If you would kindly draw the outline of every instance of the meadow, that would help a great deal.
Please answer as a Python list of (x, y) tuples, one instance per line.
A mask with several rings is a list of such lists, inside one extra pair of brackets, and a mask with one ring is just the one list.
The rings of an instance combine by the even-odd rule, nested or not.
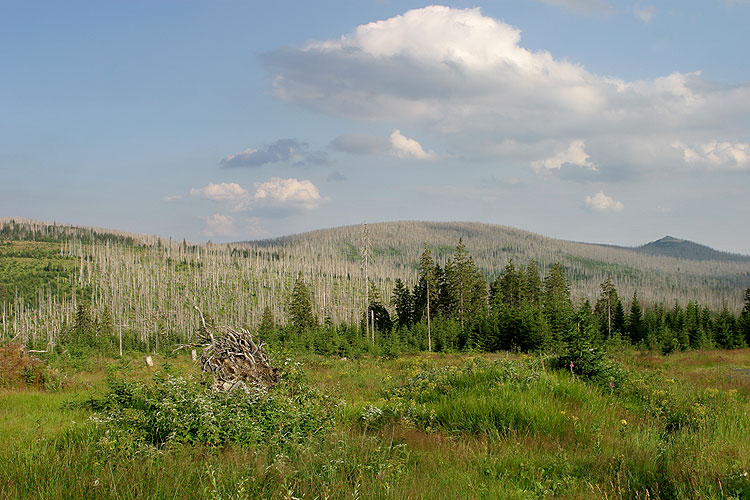
[[(519, 499), (555, 498), (664, 499), (750, 498), (750, 349), (676, 352), (668, 357), (619, 348), (606, 377), (585, 376), (575, 367), (554, 367), (553, 357), (507, 353), (415, 354), (389, 359), (275, 355), (285, 374), (281, 385), (250, 398), (261, 411), (229, 397), (213, 399), (202, 392), (199, 367), (186, 355), (155, 356), (155, 367), (147, 367), (139, 354), (127, 353), (123, 358), (50, 356), (46, 386), (28, 374), (0, 389), (0, 499), (113, 498), (305, 499), (372, 498), (468, 498)], [(245, 415), (240, 424), (235, 414)]]

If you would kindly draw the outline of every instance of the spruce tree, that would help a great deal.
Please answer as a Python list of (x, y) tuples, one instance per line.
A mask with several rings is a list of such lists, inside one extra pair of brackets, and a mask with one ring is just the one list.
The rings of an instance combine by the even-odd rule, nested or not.
[(466, 250), (463, 240), (459, 238), (459, 242), (454, 253), (450, 267), (446, 266), (446, 283), (450, 290), (455, 302), (452, 317), (458, 319), (463, 332), (468, 321), (478, 314), (486, 302), (486, 283), (483, 276)]
[(537, 305), (541, 303), (542, 289), (542, 282), (540, 277), (538, 265), (535, 260), (531, 260), (527, 265), (524, 273), (523, 282), (523, 293), (524, 299), (533, 305)]
[(613, 331), (613, 321), (616, 307), (618, 300), (617, 292), (609, 275), (605, 281), (600, 284), (601, 294), (595, 306), (594, 310), (596, 315), (599, 319), (600, 325), (600, 330), (605, 333), (607, 338), (611, 338)]
[(267, 339), (272, 336), (275, 329), (275, 322), (272, 310), (271, 310), (270, 306), (265, 306), (262, 317), (261, 322), (258, 328), (258, 334), (261, 339)]
[(553, 341), (561, 341), (574, 325), (573, 321), (573, 307), (571, 299), (569, 286), (564, 268), (561, 264), (555, 263), (550, 269), (544, 281), (544, 315), (550, 328)]
[(626, 317), (622, 301), (618, 298), (614, 313), (613, 320), (613, 330), (615, 334), (622, 335), (625, 333), (625, 329)]
[(427, 321), (427, 337), (428, 351), (432, 351), (431, 317), (433, 313), (431, 306), (435, 304), (435, 300), (438, 296), (437, 283), (437, 279), (435, 269), (435, 264), (430, 250), (425, 243), (424, 250), (419, 261), (419, 280), (423, 285), (425, 301), (425, 314)]
[(642, 311), (637, 295), (637, 291), (634, 291), (629, 316), (628, 316), (626, 329), (632, 343), (637, 344), (645, 339), (645, 332)]
[(397, 278), (394, 285), (392, 302), (396, 312), (396, 325), (400, 328), (408, 328), (412, 323), (414, 303), (412, 295), (409, 290), (400, 279)]
[(315, 321), (312, 310), (309, 291), (304, 281), (302, 273), (300, 272), (294, 286), (288, 306), (289, 322), (295, 332), (300, 333), (306, 332), (315, 325)]
[(739, 325), (744, 337), (745, 343), (750, 346), (750, 288), (747, 288), (744, 293), (744, 306), (740, 315)]

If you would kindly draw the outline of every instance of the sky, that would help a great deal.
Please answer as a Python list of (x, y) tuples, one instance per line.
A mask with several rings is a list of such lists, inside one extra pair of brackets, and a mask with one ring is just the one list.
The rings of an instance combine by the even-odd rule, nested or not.
[(657, 1), (571, 0), (515, 0), (434, 5), (405, 0), (237, 1), (0, 1), (0, 215), (110, 228), (188, 240), (223, 242), (264, 238), (335, 226), (394, 220), (476, 221), (511, 226), (556, 238), (636, 246), (669, 235), (694, 240), (727, 251), (750, 254), (750, 30), (750, 0)]

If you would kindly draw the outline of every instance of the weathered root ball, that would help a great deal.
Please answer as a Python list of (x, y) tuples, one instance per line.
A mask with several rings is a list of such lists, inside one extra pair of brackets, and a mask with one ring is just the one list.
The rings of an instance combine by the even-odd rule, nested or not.
[(201, 355), (201, 366), (203, 371), (212, 374), (214, 381), (213, 386), (214, 390), (225, 392), (239, 387), (246, 390), (252, 387), (269, 388), (280, 381), (280, 371), (272, 366), (263, 343), (256, 343), (251, 333), (244, 329), (237, 330), (229, 327), (218, 327), (216, 333), (209, 332), (209, 342)]

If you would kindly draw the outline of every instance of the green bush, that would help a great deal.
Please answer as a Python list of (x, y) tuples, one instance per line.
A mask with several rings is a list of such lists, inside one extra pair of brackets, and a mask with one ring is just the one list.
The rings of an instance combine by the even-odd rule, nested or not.
[(608, 358), (605, 351), (587, 339), (578, 337), (568, 341), (565, 351), (552, 360), (552, 366), (557, 369), (568, 370), (577, 375), (602, 387), (608, 387), (614, 389), (621, 387), (626, 378), (626, 372), (616, 363)]
[(141, 443), (159, 446), (171, 442), (216, 445), (231, 443), (246, 445), (262, 443), (281, 446), (299, 442), (330, 427), (337, 404), (334, 400), (309, 387), (295, 370), (287, 370), (288, 376), (277, 386), (268, 390), (258, 388), (247, 391), (236, 390), (226, 393), (213, 392), (197, 380), (173, 375), (167, 372), (157, 372), (150, 384), (128, 382), (112, 376), (108, 379), (109, 391), (103, 398), (92, 398), (82, 403), (98, 413), (94, 418), (116, 433), (121, 432)]

